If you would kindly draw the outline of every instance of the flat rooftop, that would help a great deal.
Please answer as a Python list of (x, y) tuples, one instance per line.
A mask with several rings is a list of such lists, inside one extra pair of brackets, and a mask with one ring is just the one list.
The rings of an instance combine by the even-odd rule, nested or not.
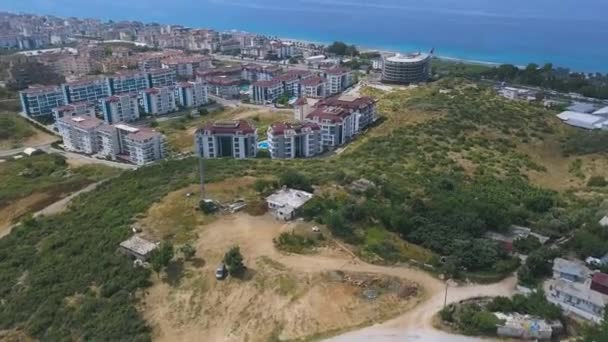
[(396, 54), (395, 56), (389, 57), (386, 58), (386, 61), (400, 63), (410, 63), (421, 62), (431, 57), (430, 56), (430, 55), (426, 53), (412, 53), (410, 54)]

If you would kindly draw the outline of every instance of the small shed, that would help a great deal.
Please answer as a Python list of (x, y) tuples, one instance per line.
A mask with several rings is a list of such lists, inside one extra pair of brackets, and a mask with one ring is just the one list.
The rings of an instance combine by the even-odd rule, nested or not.
[(313, 197), (313, 194), (300, 190), (285, 188), (284, 188), (267, 197), (266, 199), (270, 213), (278, 219), (285, 220), (290, 220), (294, 218), (296, 210), (300, 208), (309, 200)]
[(158, 244), (155, 243), (142, 238), (134, 234), (132, 237), (120, 243), (119, 248), (120, 251), (133, 257), (139, 260), (145, 261), (149, 258), (152, 251), (157, 248)]

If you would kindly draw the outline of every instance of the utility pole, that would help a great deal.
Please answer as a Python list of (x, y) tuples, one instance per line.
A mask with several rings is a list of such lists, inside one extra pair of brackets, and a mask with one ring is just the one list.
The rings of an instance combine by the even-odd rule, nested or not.
[(204, 173), (204, 168), (203, 157), (201, 153), (199, 156), (199, 170), (200, 176), (201, 196), (201, 200), (205, 199), (205, 192)]
[(446, 282), (445, 293), (444, 299), (444, 303), (443, 307), (445, 308), (447, 304), (447, 298), (449, 282), (450, 279), (448, 278)]

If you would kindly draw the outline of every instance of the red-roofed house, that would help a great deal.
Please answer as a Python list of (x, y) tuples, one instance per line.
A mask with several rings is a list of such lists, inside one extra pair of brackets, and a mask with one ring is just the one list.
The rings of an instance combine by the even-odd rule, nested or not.
[(256, 157), (257, 151), (257, 129), (245, 120), (230, 121), (209, 123), (196, 131), (195, 138), (196, 153), (204, 158), (217, 158), (228, 157), (240, 159)]
[(321, 141), (321, 128), (318, 124), (312, 123), (274, 123), (269, 127), (267, 132), (268, 136), (268, 145), (271, 158), (276, 159), (282, 159), (305, 158), (312, 157), (322, 153), (323, 149)]

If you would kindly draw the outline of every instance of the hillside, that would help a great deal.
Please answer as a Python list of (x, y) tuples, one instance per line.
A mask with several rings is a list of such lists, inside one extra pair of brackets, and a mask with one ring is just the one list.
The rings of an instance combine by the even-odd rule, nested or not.
[[(595, 155), (580, 157), (563, 157), (560, 145), (572, 132), (562, 127), (551, 112), (534, 105), (506, 101), (488, 90), (457, 80), (449, 80), (414, 89), (385, 93), (370, 89), (364, 90), (380, 99), (379, 108), (384, 120), (346, 148), (345, 152), (325, 159), (282, 161), (259, 159), (245, 161), (223, 160), (206, 161), (209, 183), (241, 176), (275, 177), (288, 170), (295, 170), (322, 191), (304, 210), (303, 215), (328, 227), (333, 236), (343, 240), (370, 259), (385, 263), (405, 261), (399, 242), (414, 243), (432, 252), (435, 266), (440, 267), (436, 256), (447, 255), (449, 267), (473, 272), (505, 274), (513, 270), (519, 262), (501, 252), (496, 245), (482, 238), (487, 230), (502, 230), (511, 224), (527, 225), (550, 236), (561, 236), (597, 219), (601, 188), (586, 187), (588, 177), (607, 175), (606, 158)], [(129, 235), (129, 225), (169, 193), (196, 183), (196, 160), (188, 159), (168, 162), (124, 173), (79, 198), (71, 209), (58, 215), (31, 220), (0, 241), (0, 295), (3, 299), (0, 312), (0, 330), (18, 328), (37, 338), (53, 340), (72, 338), (110, 340), (122, 339), (144, 341), (150, 340), (150, 328), (135, 308), (139, 292), (150, 285), (150, 271), (142, 269), (133, 270), (130, 262), (116, 251), (117, 244)], [(348, 185), (361, 177), (376, 183), (376, 188), (359, 195), (347, 189)], [(553, 146), (549, 153), (543, 146)]]

